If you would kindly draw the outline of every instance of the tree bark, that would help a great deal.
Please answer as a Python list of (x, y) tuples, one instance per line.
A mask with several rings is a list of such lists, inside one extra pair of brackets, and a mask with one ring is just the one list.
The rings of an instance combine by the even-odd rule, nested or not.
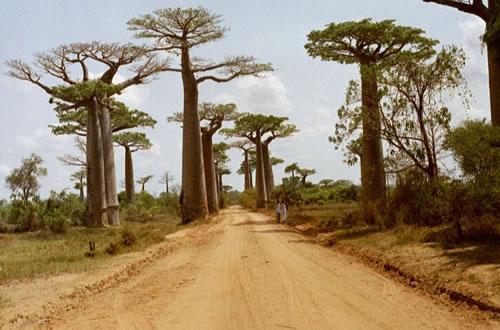
[(87, 225), (90, 227), (100, 227), (104, 226), (104, 215), (106, 211), (104, 181), (104, 164), (102, 154), (102, 140), (99, 119), (97, 112), (97, 103), (94, 99), (89, 105), (87, 109), (87, 181), (88, 193), (87, 197), (88, 203), (88, 214)]
[(363, 126), (362, 145), (361, 174), (362, 190), (362, 202), (364, 206), (374, 205), (384, 201), (386, 188), (384, 167), (383, 162), (383, 154), (381, 134), (381, 127), (380, 114), (378, 100), (378, 87), (375, 69), (372, 65), (361, 65), (362, 103), (362, 122)]
[(257, 198), (256, 205), (257, 209), (266, 208), (267, 197), (266, 182), (265, 183), (264, 168), (263, 157), (261, 136), (260, 132), (257, 132), (256, 137), (255, 146), (256, 144), (256, 200)]
[(272, 166), (270, 157), (269, 146), (267, 143), (262, 143), (262, 154), (264, 170), (265, 185), (266, 189), (266, 194), (268, 198), (269, 199), (272, 195), (272, 193), (274, 189), (274, 180)]
[(250, 169), (249, 165), (249, 161), (248, 150), (244, 150), (244, 189), (246, 190), (252, 188), (251, 177)]
[(253, 171), (250, 167), (249, 165), (249, 179), (250, 189), (253, 189), (254, 187), (253, 175)]
[(80, 201), (83, 202), (85, 201), (84, 191), (83, 180), (84, 179), (80, 178), (79, 183), (79, 189), (80, 197)]
[[(421, 134), (426, 154), (427, 162), (427, 171), (426, 171), (430, 181), (436, 180), (438, 174), (437, 165), (434, 161), (434, 157), (433, 152), (427, 131), (425, 125), (425, 121), (422, 106), (417, 109), (417, 115), (420, 133)], [(422, 105), (423, 103), (423, 95), (420, 96), (419, 104)]]
[(130, 204), (134, 202), (135, 198), (134, 175), (133, 166), (132, 153), (129, 147), (125, 147), (125, 190), (126, 200), (127, 204)]
[(497, 42), (492, 42), (487, 45), (488, 60), (489, 78), (490, 103), (491, 111), (491, 121), (494, 126), (500, 126), (500, 41), (495, 41)]
[(202, 130), (203, 161), (204, 169), (207, 198), (208, 210), (210, 214), (215, 214), (219, 211), (218, 200), (218, 193), (216, 185), (216, 176), (213, 153), (213, 147), (212, 136), (209, 132)]
[(112, 127), (109, 109), (104, 106), (99, 109), (99, 115), (102, 139), (105, 180), (106, 198), (107, 209), (106, 207), (108, 224), (113, 225), (120, 225), (119, 208), (116, 179), (115, 161), (114, 152), (112, 132)]
[(182, 223), (187, 223), (199, 219), (203, 219), (207, 213), (207, 198), (203, 165), (202, 147), (198, 109), (198, 86), (193, 72), (192, 72), (188, 49), (184, 48), (181, 52), (181, 61), (184, 99), (183, 120), (183, 141), (182, 164), (182, 185), (183, 189), (182, 216)]
[(219, 197), (218, 204), (219, 208), (221, 209), (225, 208), (225, 202), (223, 196), (223, 176), (224, 175), (220, 174), (218, 176), (218, 186), (219, 188), (218, 193)]

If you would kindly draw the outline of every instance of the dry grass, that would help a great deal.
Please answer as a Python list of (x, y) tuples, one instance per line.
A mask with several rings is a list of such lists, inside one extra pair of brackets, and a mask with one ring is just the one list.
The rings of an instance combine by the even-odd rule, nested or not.
[(354, 225), (355, 219), (350, 217), (354, 212), (358, 210), (358, 203), (335, 203), (337, 204), (315, 205), (308, 205), (290, 208), (288, 216), (289, 222), (292, 225), (298, 225), (306, 223), (310, 223), (323, 230), (331, 229), (332, 230), (347, 227)]
[[(66, 272), (80, 272), (95, 268), (112, 257), (104, 252), (111, 242), (119, 243), (118, 254), (141, 250), (163, 240), (166, 235), (175, 231), (180, 228), (178, 218), (171, 216), (166, 216), (161, 219), (155, 221), (144, 223), (135, 222), (125, 223), (120, 227), (110, 227), (98, 229), (92, 229), (81, 227), (71, 227), (67, 233), (61, 234), (55, 234), (49, 231), (15, 234), (0, 234), (0, 284), (15, 279), (26, 279)], [(135, 236), (135, 241), (133, 245), (127, 246), (122, 243), (122, 235), (125, 228)], [(83, 255), (88, 251), (89, 241), (96, 242), (96, 252), (94, 257), (87, 257)], [(0, 305), (3, 303), (0, 296)]]

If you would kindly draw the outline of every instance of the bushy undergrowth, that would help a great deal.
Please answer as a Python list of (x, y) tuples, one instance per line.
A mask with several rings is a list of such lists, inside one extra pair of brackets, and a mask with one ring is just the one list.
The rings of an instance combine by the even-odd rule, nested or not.
[(176, 215), (179, 211), (179, 195), (172, 193), (167, 194), (162, 192), (158, 197), (156, 197), (144, 191), (137, 194), (133, 203), (127, 204), (122, 200), (121, 208), (125, 220), (128, 221), (147, 222), (166, 214)]

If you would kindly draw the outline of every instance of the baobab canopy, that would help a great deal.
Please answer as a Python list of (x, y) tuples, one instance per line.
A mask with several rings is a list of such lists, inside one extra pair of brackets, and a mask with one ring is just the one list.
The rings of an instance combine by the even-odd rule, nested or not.
[(417, 28), (396, 25), (394, 20), (384, 20), (379, 22), (375, 22), (370, 19), (364, 19), (360, 21), (353, 21), (338, 23), (330, 23), (322, 30), (315, 30), (309, 33), (308, 38), (309, 42), (304, 46), (311, 57), (318, 57), (324, 60), (335, 61), (343, 64), (372, 63), (383, 59), (406, 55), (427, 57), (433, 54), (433, 47), (438, 41), (424, 37), (424, 31)]

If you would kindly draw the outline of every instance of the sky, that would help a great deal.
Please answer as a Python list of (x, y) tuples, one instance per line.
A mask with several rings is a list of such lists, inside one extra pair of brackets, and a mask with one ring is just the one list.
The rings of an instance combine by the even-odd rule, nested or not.
[[(200, 101), (226, 103), (235, 102), (239, 111), (287, 116), (301, 131), (292, 137), (271, 143), (271, 155), (284, 159), (286, 164), (275, 167), (276, 183), (281, 181), (284, 166), (297, 161), (300, 167), (317, 169), (317, 174), (310, 178), (316, 182), (322, 179), (348, 179), (359, 183), (360, 171), (358, 166), (348, 167), (343, 161), (342, 152), (327, 141), (338, 119), (336, 111), (343, 102), (348, 81), (359, 77), (356, 65), (342, 65), (308, 57), (304, 48), (307, 34), (314, 29), (320, 29), (330, 22), (340, 22), (370, 17), (375, 20), (395, 19), (397, 23), (421, 28), (443, 45), (454, 44), (461, 46), (469, 56), (465, 74), (473, 95), (471, 107), (466, 111), (459, 101), (449, 105), (455, 124), (466, 118), (489, 118), (486, 56), (479, 39), (485, 25), (476, 18), (453, 9), (423, 2), (422, 0), (255, 0), (249, 1), (231, 0), (183, 1), (163, 0), (2, 0), (0, 6), (0, 137), (2, 148), (0, 155), (0, 199), (8, 199), (9, 191), (5, 184), (5, 178), (12, 169), (20, 165), (21, 159), (33, 152), (41, 155), (49, 175), (41, 180), (41, 195), (46, 196), (50, 190), (72, 189), (69, 175), (76, 170), (62, 164), (56, 158), (66, 153), (76, 154), (72, 136), (53, 136), (47, 125), (57, 123), (48, 95), (34, 85), (8, 77), (5, 62), (16, 57), (32, 63), (33, 54), (67, 43), (98, 40), (108, 42), (143, 42), (134, 39), (126, 24), (129, 19), (161, 8), (202, 6), (222, 16), (224, 25), (231, 28), (223, 40), (199, 47), (196, 51), (197, 56), (216, 60), (231, 55), (255, 56), (259, 61), (273, 64), (275, 71), (263, 79), (243, 78), (224, 84), (206, 82), (200, 85)], [(149, 84), (129, 89), (119, 98), (131, 107), (147, 112), (159, 122), (155, 128), (144, 130), (153, 143), (151, 150), (134, 153), (135, 177), (155, 175), (147, 190), (153, 193), (160, 193), (164, 186), (158, 183), (161, 173), (167, 170), (173, 174), (177, 183), (181, 175), (181, 128), (176, 124), (167, 122), (165, 117), (182, 110), (182, 83), (179, 73), (165, 73)], [(239, 190), (243, 185), (243, 177), (235, 174), (243, 158), (238, 150), (230, 150), (230, 166), (234, 174), (225, 177), (225, 183)], [(122, 149), (116, 147), (117, 181), (122, 181), (124, 174), (124, 157)], [(216, 137), (216, 141), (223, 141), (224, 137)], [(123, 70), (122, 78), (128, 75)]]

